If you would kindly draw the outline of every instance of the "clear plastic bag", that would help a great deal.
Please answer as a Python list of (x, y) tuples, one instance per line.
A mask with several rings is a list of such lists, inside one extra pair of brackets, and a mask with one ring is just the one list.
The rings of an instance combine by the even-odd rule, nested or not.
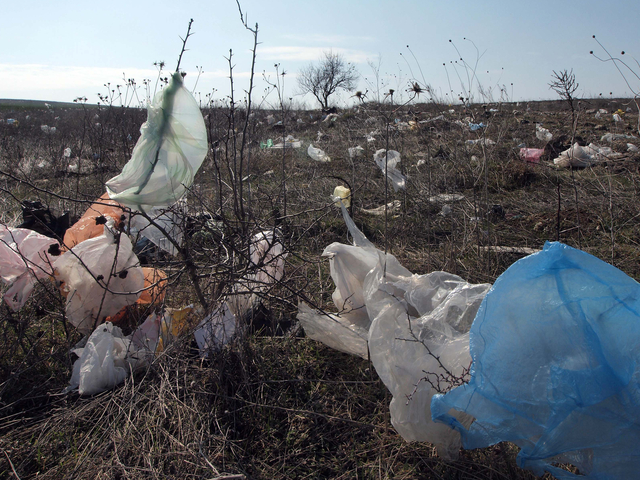
[(175, 73), (166, 87), (158, 93), (148, 108), (148, 118), (141, 128), (141, 135), (133, 151), (132, 157), (124, 167), (121, 174), (109, 180), (106, 185), (110, 198), (133, 209), (149, 211), (153, 206), (164, 207), (172, 205), (179, 200), (190, 186), (208, 151), (207, 134), (203, 118), (197, 102), (184, 86), (180, 73)]
[(311, 144), (310, 144), (307, 151), (309, 157), (316, 161), (323, 163), (330, 162), (331, 158), (322, 150), (318, 148), (316, 148)]
[[(376, 164), (381, 170), (384, 176), (385, 168), (386, 168), (388, 180), (392, 185), (395, 191), (405, 189), (406, 178), (396, 167), (401, 159), (400, 153), (393, 150), (386, 151), (384, 148), (379, 150), (374, 153), (374, 160)], [(386, 158), (386, 167), (385, 166), (385, 156)]]

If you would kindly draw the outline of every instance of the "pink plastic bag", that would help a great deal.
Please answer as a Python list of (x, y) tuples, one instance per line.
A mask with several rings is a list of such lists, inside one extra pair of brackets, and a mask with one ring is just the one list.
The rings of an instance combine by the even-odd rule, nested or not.
[(526, 148), (520, 148), (520, 157), (524, 160), (528, 162), (536, 164), (539, 163), (541, 155), (544, 153), (544, 149)]

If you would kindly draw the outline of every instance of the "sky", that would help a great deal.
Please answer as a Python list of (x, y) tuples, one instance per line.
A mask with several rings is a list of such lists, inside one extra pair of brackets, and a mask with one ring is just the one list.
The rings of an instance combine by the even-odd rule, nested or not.
[[(607, 4), (593, 0), (484, 1), (378, 0), (324, 0), (317, 2), (301, 0), (241, 0), (242, 10), (252, 29), (258, 22), (258, 38), (253, 101), (266, 107), (278, 106), (278, 93), (268, 86), (279, 81), (282, 96), (300, 107), (317, 107), (312, 97), (302, 95), (295, 79), (301, 68), (319, 59), (326, 50), (340, 54), (361, 73), (358, 88), (374, 99), (393, 88), (397, 99), (409, 99), (408, 86), (414, 81), (431, 86), (439, 99), (448, 103), (462, 91), (470, 91), (475, 101), (504, 100), (524, 101), (558, 98), (548, 87), (554, 71), (572, 70), (579, 85), (577, 97), (632, 96), (632, 91), (613, 63), (599, 61), (590, 51), (606, 59), (606, 53), (592, 37), (596, 37), (613, 56), (625, 59), (637, 74), (640, 68), (634, 58), (640, 58), (640, 3), (636, 0), (613, 0)], [(228, 57), (231, 49), (235, 99), (243, 98), (249, 85), (253, 36), (242, 24), (236, 0), (148, 0), (96, 2), (91, 0), (23, 0), (4, 4), (0, 43), (0, 98), (66, 101), (85, 96), (90, 104), (98, 102), (101, 95), (133, 78), (138, 90), (123, 88), (115, 103), (135, 104), (147, 96), (143, 80), (149, 79), (149, 93), (154, 94), (158, 72), (154, 63), (165, 61), (163, 76), (174, 72), (190, 18), (195, 20), (180, 67), (187, 73), (185, 84), (203, 104), (209, 99), (220, 101), (230, 94)], [(640, 90), (640, 80), (626, 70), (625, 75), (634, 91)], [(339, 107), (355, 101), (348, 93), (335, 98)]]

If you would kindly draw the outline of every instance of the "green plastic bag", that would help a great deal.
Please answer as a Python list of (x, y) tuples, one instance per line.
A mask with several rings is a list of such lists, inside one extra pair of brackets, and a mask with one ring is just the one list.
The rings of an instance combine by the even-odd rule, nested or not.
[(154, 207), (163, 207), (172, 205), (181, 198), (192, 183), (195, 174), (200, 167), (208, 151), (207, 134), (203, 117), (196, 101), (184, 86), (181, 74), (177, 72), (172, 77), (169, 85), (156, 95), (152, 103), (148, 108), (148, 118), (141, 128), (141, 135), (133, 151), (131, 159), (124, 167), (121, 174), (109, 180), (106, 185), (110, 198), (135, 210), (148, 210)]

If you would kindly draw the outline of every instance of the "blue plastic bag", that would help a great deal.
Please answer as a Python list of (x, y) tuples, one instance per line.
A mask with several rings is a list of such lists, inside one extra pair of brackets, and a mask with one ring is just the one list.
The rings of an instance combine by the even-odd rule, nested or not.
[[(484, 447), (503, 441), (511, 441), (521, 447), (518, 464), (540, 475), (547, 471), (560, 479), (579, 478), (553, 464), (569, 463), (577, 467), (585, 479), (621, 479), (636, 478), (640, 467), (640, 284), (616, 268), (586, 253), (559, 243), (547, 243), (543, 251), (516, 262), (497, 281), (482, 303), (470, 331), (470, 350), (473, 361), (471, 381), (433, 399), (431, 405), (432, 419), (449, 425), (461, 433), (464, 449)], [(450, 409), (470, 414), (476, 419), (467, 430), (451, 414)]]

